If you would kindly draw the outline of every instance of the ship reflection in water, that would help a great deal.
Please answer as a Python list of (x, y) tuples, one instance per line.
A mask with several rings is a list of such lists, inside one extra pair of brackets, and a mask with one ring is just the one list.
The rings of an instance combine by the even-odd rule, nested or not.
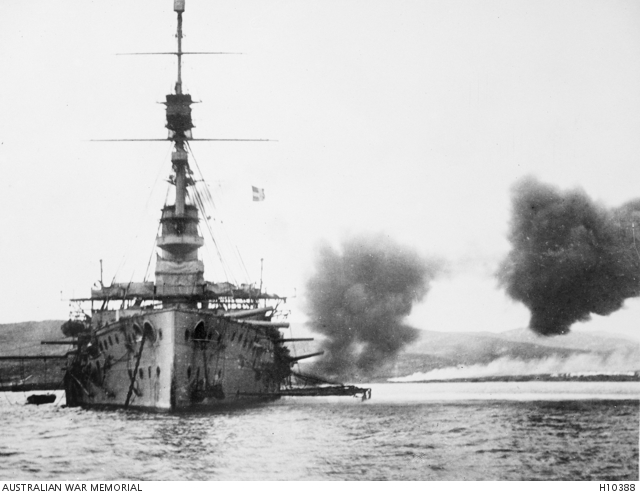
[(3, 416), (0, 477), (5, 479), (150, 480), (638, 480), (639, 382), (561, 382), (376, 384), (372, 400), (364, 402), (351, 398), (288, 398), (263, 406), (217, 414), (152, 414), (136, 411), (99, 411), (48, 405), (37, 407), (25, 405), (26, 393), (7, 393), (0, 403), (0, 412)]

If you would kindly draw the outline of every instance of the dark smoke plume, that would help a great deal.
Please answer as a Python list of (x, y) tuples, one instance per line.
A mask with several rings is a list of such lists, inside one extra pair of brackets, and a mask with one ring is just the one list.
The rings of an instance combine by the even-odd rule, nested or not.
[(431, 280), (438, 270), (438, 263), (425, 261), (416, 253), (391, 241), (386, 236), (362, 236), (344, 242), (340, 253), (327, 246), (320, 250), (317, 262), (316, 273), (307, 283), (307, 309), (313, 330), (328, 337), (322, 342), (326, 353), (316, 366), (316, 371), (333, 376), (344, 376), (370, 372), (396, 355), (403, 347), (416, 339), (418, 333), (415, 329), (401, 324), (403, 318), (410, 314), (413, 303), (421, 300), (426, 294)]
[(512, 216), (509, 239), (513, 247), (500, 268), (499, 278), (510, 297), (524, 303), (531, 311), (530, 328), (541, 335), (566, 334), (574, 322), (588, 320), (591, 314), (607, 315), (621, 308), (626, 298), (640, 296), (640, 256), (636, 230), (640, 225), (640, 200), (635, 200), (615, 209), (608, 209), (594, 202), (581, 190), (562, 191), (530, 177), (517, 183), (513, 188), (512, 203)]

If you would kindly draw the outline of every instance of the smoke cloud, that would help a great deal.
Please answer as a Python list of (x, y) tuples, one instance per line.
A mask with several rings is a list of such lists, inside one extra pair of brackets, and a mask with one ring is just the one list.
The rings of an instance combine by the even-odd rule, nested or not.
[(640, 296), (640, 257), (635, 230), (640, 224), (640, 200), (635, 200), (615, 209), (608, 209), (594, 202), (581, 189), (562, 191), (530, 177), (515, 184), (512, 199), (512, 217), (509, 236), (512, 249), (502, 264), (498, 275), (501, 283), (510, 297), (525, 304), (531, 312), (529, 328), (542, 335), (567, 334), (573, 322), (589, 320), (591, 314), (607, 315), (621, 308), (626, 298)]
[(390, 379), (391, 382), (412, 382), (421, 381), (516, 376), (525, 376), (545, 374), (568, 374), (573, 375), (606, 374), (613, 375), (628, 374), (632, 375), (637, 368), (637, 354), (619, 352), (603, 355), (592, 353), (578, 354), (568, 357), (553, 356), (541, 359), (522, 360), (505, 357), (499, 358), (485, 365), (478, 364), (437, 369), (427, 372), (419, 372), (406, 377)]
[(396, 244), (383, 235), (357, 237), (344, 242), (339, 252), (327, 246), (321, 249), (317, 258), (316, 273), (307, 283), (307, 312), (311, 319), (311, 328), (326, 337), (322, 344), (327, 354), (315, 365), (315, 371), (335, 377), (366, 374), (395, 356), (406, 345), (416, 340), (419, 331), (401, 324), (404, 317), (409, 316), (413, 304), (423, 299), (429, 288), (429, 283), (439, 270), (439, 262), (425, 260), (413, 251)]

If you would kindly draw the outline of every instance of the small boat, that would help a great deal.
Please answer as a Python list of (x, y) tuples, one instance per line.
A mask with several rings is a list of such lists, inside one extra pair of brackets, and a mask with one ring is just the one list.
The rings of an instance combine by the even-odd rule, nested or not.
[(27, 397), (27, 404), (38, 405), (54, 403), (56, 399), (56, 394), (34, 394)]

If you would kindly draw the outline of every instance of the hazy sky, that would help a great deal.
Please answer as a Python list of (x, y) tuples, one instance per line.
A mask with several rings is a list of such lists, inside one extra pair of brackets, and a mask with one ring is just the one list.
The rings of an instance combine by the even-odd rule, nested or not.
[[(304, 320), (300, 305), (317, 247), (324, 242), (337, 245), (348, 235), (379, 231), (423, 254), (447, 258), (450, 268), (408, 320), (420, 328), (444, 331), (502, 331), (527, 325), (528, 310), (504, 296), (492, 274), (508, 250), (509, 188), (519, 178), (530, 174), (559, 187), (580, 186), (601, 203), (614, 207), (640, 195), (640, 4), (636, 1), (502, 1), (262, 0), (232, 1), (186, 0), (184, 50), (243, 52), (237, 56), (192, 56), (185, 61), (185, 88), (200, 104), (194, 105), (195, 137), (272, 138), (273, 143), (192, 143), (195, 157), (220, 207), (228, 230), (238, 246), (254, 281), (260, 278), (260, 257), (265, 259), (264, 279), (267, 289), (298, 297), (292, 300), (293, 320)], [(110, 281), (126, 252), (130, 253), (119, 279), (130, 280), (129, 266), (138, 266), (134, 279), (142, 279), (150, 255), (166, 184), (161, 179), (170, 173), (169, 143), (92, 143), (89, 139), (166, 137), (162, 101), (175, 82), (175, 60), (170, 56), (126, 57), (116, 53), (175, 50), (175, 18), (171, 0), (83, 1), (34, 0), (27, 2), (0, 1), (0, 116), (0, 233), (0, 322), (67, 318), (68, 306), (60, 297), (86, 296), (99, 275), (99, 259), (104, 259), (104, 278)], [(574, 328), (637, 334), (640, 302), (629, 301), (625, 310)], [(265, 188), (266, 202), (251, 202), (251, 184)]]

